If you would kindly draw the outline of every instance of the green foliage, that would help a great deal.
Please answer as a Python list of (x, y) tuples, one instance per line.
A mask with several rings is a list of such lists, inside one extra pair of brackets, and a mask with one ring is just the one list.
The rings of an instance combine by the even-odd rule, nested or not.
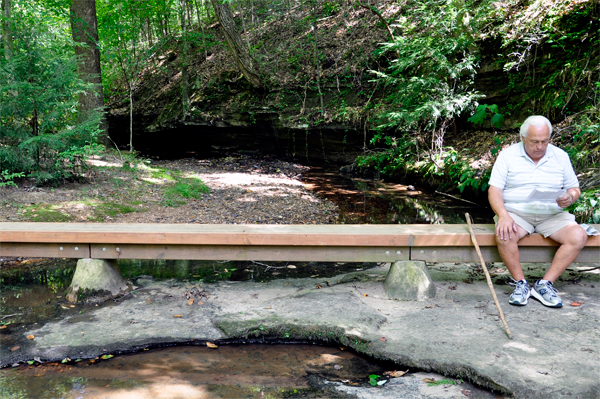
[(478, 105), (474, 114), (470, 118), (466, 119), (476, 125), (483, 124), (485, 120), (491, 116), (490, 125), (496, 128), (500, 128), (504, 121), (504, 116), (498, 112), (498, 106), (495, 104), (491, 105), (483, 104)]
[(501, 7), (497, 7), (495, 12), (497, 20), (502, 22), (491, 29), (488, 34), (502, 40), (501, 57), (504, 64), (504, 69), (510, 77), (510, 92), (515, 94), (514, 110), (531, 107), (536, 114), (547, 115), (551, 120), (562, 119), (583, 109), (593, 96), (593, 79), (600, 55), (600, 9), (596, 1), (555, 2), (545, 5), (546, 11), (539, 14), (540, 1), (524, 3), (514, 0), (509, 0)]
[(379, 382), (376, 380), (382, 376), (378, 375), (372, 374), (373, 375), (369, 375), (369, 383), (373, 386), (377, 386)]
[(138, 212), (143, 210), (129, 205), (125, 205), (113, 202), (108, 202), (106, 203), (101, 203), (94, 207), (93, 215), (91, 219), (93, 221), (101, 222), (105, 220), (106, 217), (114, 218), (121, 214), (131, 213)]
[(578, 223), (592, 223), (596, 224), (600, 223), (600, 189), (583, 190), (578, 201), (570, 206), (566, 210), (575, 215)]
[(568, 143), (564, 148), (570, 157), (575, 169), (579, 170), (596, 167), (600, 166), (600, 112), (596, 109), (594, 111), (579, 115), (573, 122), (571, 127), (574, 131), (572, 138), (572, 143)]
[(460, 190), (461, 194), (466, 188), (469, 188), (476, 192), (479, 191), (485, 191), (489, 185), (489, 179), (491, 174), (490, 170), (475, 169), (452, 148), (447, 151), (447, 156), (444, 160), (444, 168), (451, 180), (451, 184), (456, 186)]
[(13, 180), (16, 178), (20, 178), (24, 177), (24, 173), (10, 173), (6, 170), (3, 170), (0, 174), (0, 187), (11, 186), (16, 186), (16, 185)]
[(184, 204), (186, 199), (200, 199), (202, 195), (209, 192), (209, 188), (199, 178), (184, 178), (179, 180), (174, 184), (170, 185), (165, 189), (164, 194), (163, 202), (165, 206), (175, 207)]
[(473, 32), (475, 19), (468, 13), (472, 5), (468, 2), (463, 4), (449, 0), (424, 0), (410, 2), (402, 17), (394, 27), (401, 32), (394, 41), (383, 45), (380, 53), (397, 54), (397, 59), (393, 60), (386, 71), (372, 71), (376, 76), (376, 80), (389, 94), (377, 111), (378, 131), (375, 140), (382, 138), (389, 129), (400, 130), (405, 134), (423, 130), (439, 137), (432, 146), (435, 151), (442, 146), (443, 134), (453, 119), (474, 106), (475, 102), (480, 96), (473, 88), (472, 84), (478, 59), (470, 49), (475, 43)]
[(462, 383), (463, 381), (462, 379), (458, 380), (454, 380), (446, 378), (444, 378), (433, 382), (429, 382), (428, 385), (429, 386), (449, 385), (457, 385)]
[(34, 222), (67, 222), (71, 221), (71, 217), (61, 212), (58, 206), (50, 204), (32, 204), (34, 205), (29, 205), (22, 209), (21, 215), (25, 219)]
[(0, 162), (0, 169), (10, 174), (24, 173), (38, 184), (54, 184), (61, 180), (81, 174), (85, 159), (97, 149), (93, 144), (99, 132), (101, 109), (85, 121), (77, 121), (77, 96), (90, 87), (76, 75), (76, 63), (70, 41), (60, 31), (55, 29), (56, 21), (50, 19), (35, 1), (17, 1), (15, 9), (14, 54), (9, 58), (0, 58), (0, 79), (3, 83), (0, 87)]

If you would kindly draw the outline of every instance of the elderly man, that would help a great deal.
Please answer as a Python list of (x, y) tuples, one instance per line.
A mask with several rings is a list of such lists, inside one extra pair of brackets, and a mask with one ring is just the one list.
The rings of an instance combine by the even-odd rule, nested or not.
[[(549, 143), (553, 128), (548, 119), (542, 116), (531, 116), (525, 120), (520, 129), (521, 142), (510, 146), (501, 152), (493, 168), (489, 184), (489, 202), (496, 215), (496, 240), (500, 255), (512, 276), (514, 291), (509, 299), (509, 304), (525, 306), (530, 295), (546, 306), (553, 307), (562, 307), (562, 302), (553, 284), (577, 256), (588, 240), (584, 229), (576, 223), (574, 216), (563, 210), (578, 200), (580, 193), (579, 184), (567, 153)], [(521, 268), (518, 241), (534, 231), (552, 239), (560, 244), (552, 263), (542, 279), (537, 281), (530, 290)], [(537, 201), (528, 198), (534, 189), (544, 191), (565, 192), (556, 199), (548, 201)]]

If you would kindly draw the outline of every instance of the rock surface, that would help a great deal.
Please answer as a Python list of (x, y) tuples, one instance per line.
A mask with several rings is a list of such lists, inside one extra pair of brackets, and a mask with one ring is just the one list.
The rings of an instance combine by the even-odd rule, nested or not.
[[(266, 283), (248, 282), (226, 282), (198, 285), (174, 280), (156, 281), (145, 276), (132, 281), (137, 287), (133, 294), (121, 302), (95, 307), (76, 307), (70, 317), (11, 333), (20, 335), (20, 350), (12, 352), (6, 347), (0, 347), (1, 366), (8, 365), (36, 358), (51, 360), (86, 358), (137, 350), (155, 344), (234, 340), (259, 341), (272, 339), (315, 340), (344, 346), (377, 358), (391, 360), (399, 364), (470, 381), (504, 394), (511, 394), (519, 398), (597, 398), (600, 392), (598, 376), (600, 297), (596, 281), (561, 282), (557, 287), (566, 305), (563, 309), (550, 309), (533, 300), (526, 307), (512, 307), (506, 302), (512, 287), (505, 285), (494, 286), (513, 336), (512, 340), (508, 339), (497, 314), (487, 284), (482, 281), (467, 283), (437, 279), (436, 297), (425, 302), (389, 300), (382, 285), (388, 266), (326, 279), (316, 278), (278, 280)], [(190, 305), (186, 293), (197, 288), (203, 291), (202, 299)], [(574, 300), (584, 302), (578, 307), (568, 306)], [(30, 334), (36, 336), (35, 340), (25, 339)]]
[(422, 261), (401, 261), (393, 263), (384, 282), (384, 289), (388, 296), (393, 299), (406, 300), (417, 300), (421, 301), (435, 297), (436, 291), (434, 283), (424, 262)]
[(67, 297), (70, 302), (77, 302), (78, 294), (87, 290), (98, 291), (105, 291), (112, 295), (116, 295), (127, 289), (127, 284), (122, 275), (117, 262), (109, 260), (95, 259), (86, 258), (78, 260), (76, 268)]

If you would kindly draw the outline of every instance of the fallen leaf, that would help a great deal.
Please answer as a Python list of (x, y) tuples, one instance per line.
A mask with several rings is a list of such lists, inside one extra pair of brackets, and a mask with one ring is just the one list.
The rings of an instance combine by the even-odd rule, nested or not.
[(206, 346), (210, 348), (215, 349), (219, 347), (215, 344), (210, 342), (206, 342)]
[(287, 268), (292, 269), (296, 269), (296, 266), (294, 265), (288, 265)]
[(577, 307), (581, 306), (581, 303), (579, 302), (572, 302), (571, 301), (570, 306)]
[(113, 355), (107, 354), (109, 355), (104, 355), (100, 357), (105, 360), (106, 360), (111, 358), (115, 356)]
[(194, 298), (190, 298), (188, 302), (187, 303), (188, 305), (192, 305), (193, 304), (195, 299)]
[(75, 308), (75, 305), (69, 305), (70, 308)]
[(343, 351), (344, 349), (345, 351), (346, 347), (339, 347), (339, 349)]
[(151, 300), (149, 299), (148, 298), (147, 303), (151, 303)]
[(363, 294), (364, 297), (367, 297), (369, 295), (367, 294)]
[(429, 378), (425, 378), (424, 377), (423, 382), (430, 383), (435, 383), (436, 381), (435, 379)]
[(455, 285), (453, 286), (449, 286), (448, 289), (452, 290), (456, 290), (457, 288), (457, 286)]
[(319, 276), (318, 274), (314, 275), (309, 276), (312, 278)]
[(385, 375), (391, 378), (397, 378), (402, 376), (408, 373), (409, 371), (410, 370), (403, 371), (399, 371), (393, 370), (395, 371), (387, 371), (383, 373)]
[(197, 302), (197, 305), (201, 306), (204, 305), (204, 302)]
[(322, 287), (322, 285), (318, 284), (316, 284), (316, 288), (319, 289), (323, 288)]
[(463, 393), (463, 395), (468, 396), (472, 395), (471, 394), (471, 391), (469, 390), (464, 389), (460, 391), (462, 392), (460, 393)]
[(27, 339), (32, 340), (36, 339), (35, 338), (35, 336), (33, 335), (27, 335)]
[(349, 385), (359, 385), (359, 383), (357, 382), (350, 382)]
[(13, 346), (15, 347), (11, 347), (10, 350), (11, 351), (16, 351), (20, 349), (22, 347), (20, 346)]
[(381, 341), (385, 342), (386, 341), (388, 340), (384, 337), (381, 337), (380, 340)]
[(0, 329), (3, 329), (9, 327), (6, 325), (2, 325), (1, 327), (0, 325)]
[(177, 315), (172, 316), (175, 318), (180, 318), (183, 316), (181, 314), (177, 314)]
[(435, 305), (428, 305), (424, 307), (427, 309), (435, 308)]

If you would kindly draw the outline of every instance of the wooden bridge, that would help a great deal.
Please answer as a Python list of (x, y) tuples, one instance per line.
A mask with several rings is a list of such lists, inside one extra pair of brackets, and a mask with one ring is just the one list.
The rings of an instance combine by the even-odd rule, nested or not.
[[(102, 259), (177, 259), (200, 260), (232, 260), (354, 262), (389, 262), (407, 260), (421, 260), (431, 262), (477, 262), (478, 257), (471, 241), (467, 225), (232, 225), (166, 224), (46, 223), (9, 223), (0, 223), (0, 256), (11, 257), (93, 258)], [(558, 244), (537, 234), (522, 238), (520, 245), (521, 261), (526, 262), (550, 262)], [(501, 261), (496, 248), (493, 224), (480, 224), (472, 226), (486, 261)], [(600, 262), (600, 236), (590, 237), (587, 244), (575, 262)], [(600, 225), (593, 226), (600, 230)]]

